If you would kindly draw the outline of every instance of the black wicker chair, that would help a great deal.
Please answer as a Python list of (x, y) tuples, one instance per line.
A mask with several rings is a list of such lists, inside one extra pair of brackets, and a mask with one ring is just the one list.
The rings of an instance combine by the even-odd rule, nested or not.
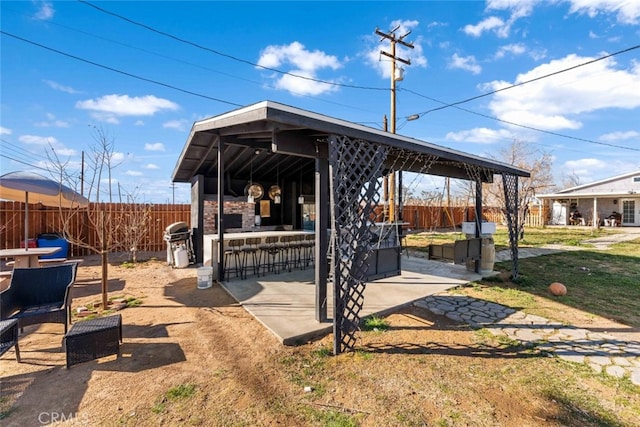
[(0, 320), (17, 319), (19, 328), (30, 325), (44, 323), (63, 323), (66, 335), (68, 326), (71, 322), (71, 311), (72, 289), (76, 276), (78, 266), (77, 262), (38, 268), (15, 268), (11, 277), (10, 286), (0, 293)]

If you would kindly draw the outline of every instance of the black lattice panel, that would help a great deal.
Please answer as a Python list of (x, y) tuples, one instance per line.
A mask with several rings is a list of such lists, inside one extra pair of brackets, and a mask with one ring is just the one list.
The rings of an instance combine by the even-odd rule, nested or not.
[(502, 178), (505, 197), (506, 218), (508, 226), (511, 256), (512, 260), (512, 275), (513, 279), (517, 279), (519, 274), (518, 267), (518, 191), (518, 176), (514, 175), (503, 174)]
[(333, 252), (333, 264), (332, 279), (334, 287), (334, 355), (354, 348), (360, 318), (359, 314), (363, 306), (365, 286), (364, 278), (368, 269), (367, 259), (371, 250), (369, 235), (370, 231), (368, 222), (373, 212), (373, 207), (378, 204), (380, 197), (381, 183), (378, 179), (382, 174), (382, 167), (388, 153), (387, 148), (370, 142), (341, 136), (334, 136), (329, 139), (329, 161), (332, 172), (333, 214), (332, 218)]

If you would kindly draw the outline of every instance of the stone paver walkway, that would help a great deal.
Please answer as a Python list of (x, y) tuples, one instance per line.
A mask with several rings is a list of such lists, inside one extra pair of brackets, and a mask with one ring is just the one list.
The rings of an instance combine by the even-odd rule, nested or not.
[[(552, 321), (542, 317), (524, 313), (502, 305), (444, 291), (413, 303), (438, 315), (444, 315), (455, 321), (467, 324), (476, 329), (485, 328), (496, 336), (505, 336), (526, 346), (534, 346), (564, 360), (588, 364), (595, 372), (605, 372), (610, 375), (621, 378), (627, 375), (633, 384), (640, 386), (640, 341), (626, 341), (609, 334), (596, 332)], [(640, 238), (640, 227), (623, 227), (619, 233), (591, 239), (584, 241), (599, 250), (607, 250), (611, 244)], [(587, 248), (579, 246), (548, 245), (540, 248), (518, 248), (518, 258), (526, 258), (573, 250), (582, 250)], [(496, 252), (496, 261), (506, 261), (511, 259), (510, 250)]]
[(597, 372), (605, 372), (610, 375), (621, 378), (627, 375), (633, 384), (640, 386), (640, 341), (622, 341), (611, 335), (591, 331), (552, 321), (542, 317), (523, 313), (502, 305), (448, 292), (444, 292), (416, 301), (414, 305), (429, 310), (435, 314), (445, 316), (455, 321), (468, 324), (475, 329), (485, 328), (496, 336), (505, 336), (520, 343), (525, 346), (538, 348), (567, 361), (587, 364)]

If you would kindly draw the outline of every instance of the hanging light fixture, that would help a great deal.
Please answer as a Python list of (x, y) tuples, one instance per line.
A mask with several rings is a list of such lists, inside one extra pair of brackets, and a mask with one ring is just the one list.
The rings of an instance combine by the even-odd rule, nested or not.
[(298, 199), (298, 204), (304, 204), (304, 197), (302, 194), (302, 172), (300, 169), (300, 191)]
[(255, 202), (251, 187), (253, 182), (252, 177), (252, 168), (253, 156), (252, 154), (250, 161), (250, 178), (248, 186), (248, 190), (247, 201), (249, 203), (255, 203)]
[(268, 195), (270, 199), (274, 201), (275, 204), (279, 205), (281, 202), (281, 189), (279, 185), (279, 165), (277, 165), (277, 172), (276, 183), (270, 186), (268, 190)]

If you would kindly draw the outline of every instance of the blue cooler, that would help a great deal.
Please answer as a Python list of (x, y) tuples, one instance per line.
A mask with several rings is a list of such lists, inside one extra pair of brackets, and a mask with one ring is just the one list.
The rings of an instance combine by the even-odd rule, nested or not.
[(51, 233), (46, 233), (38, 236), (37, 243), (38, 241), (38, 247), (59, 247), (63, 249), (53, 254), (47, 255), (43, 255), (38, 258), (42, 259), (65, 258), (68, 256), (69, 245), (68, 241), (57, 234)]

